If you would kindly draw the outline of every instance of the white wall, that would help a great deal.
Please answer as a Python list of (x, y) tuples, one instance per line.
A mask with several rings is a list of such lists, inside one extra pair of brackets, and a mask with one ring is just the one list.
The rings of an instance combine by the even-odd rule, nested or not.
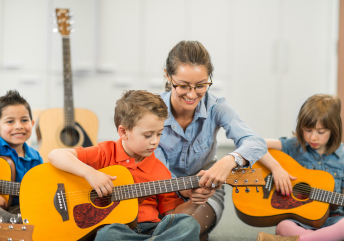
[[(44, 109), (63, 106), (62, 71), (62, 43), (60, 34), (54, 34), (51, 15), (56, 7), (70, 9), (74, 14), (76, 32), (70, 36), (72, 65), (74, 76), (74, 108), (88, 108), (98, 115), (100, 127), (97, 141), (114, 140), (118, 138), (113, 122), (113, 110), (116, 102), (124, 89), (145, 89), (157, 93), (162, 92), (164, 83), (163, 74), (164, 63), (169, 50), (180, 40), (199, 40), (210, 51), (215, 69), (211, 91), (219, 96), (224, 96), (250, 126), (260, 135), (265, 138), (274, 138), (290, 135), (295, 126), (296, 115), (303, 101), (311, 95), (319, 92), (336, 94), (338, 7), (338, 0), (168, 0), (29, 0), (0, 0), (0, 96), (10, 89), (17, 89), (26, 97), (33, 109)], [(222, 146), (231, 144), (220, 131), (219, 142)]]

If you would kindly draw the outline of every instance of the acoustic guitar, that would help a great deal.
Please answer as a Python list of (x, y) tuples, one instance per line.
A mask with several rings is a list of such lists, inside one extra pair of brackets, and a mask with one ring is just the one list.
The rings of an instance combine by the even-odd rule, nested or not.
[(280, 163), (283, 168), (293, 176), (298, 178), (291, 181), (293, 188), (292, 194), (288, 196), (283, 195), (276, 191), (271, 171), (264, 166), (258, 161), (253, 166), (253, 168), (261, 168), (266, 184), (264, 187), (259, 187), (260, 193), (252, 193), (249, 198), (239, 193), (233, 196), (233, 201), (237, 215), (244, 223), (257, 227), (265, 227), (277, 225), (281, 221), (287, 219), (294, 219), (313, 227), (318, 228), (322, 227), (326, 221), (329, 215), (329, 204), (344, 206), (344, 195), (342, 194), (333, 192), (335, 184), (333, 176), (329, 172), (318, 170), (311, 170), (303, 167), (289, 155), (277, 150), (269, 149), (270, 154)]
[(1, 177), (0, 184), (0, 195), (6, 200), (8, 208), (10, 206), (11, 206), (13, 195), (19, 196), (19, 183), (15, 183), (16, 176), (15, 165), (11, 158), (4, 156), (0, 156), (0, 174), (1, 172), (0, 179)]
[[(114, 223), (129, 224), (134, 222), (138, 214), (138, 198), (199, 187), (199, 182), (200, 176), (183, 177), (171, 179), (135, 184), (132, 176), (128, 169), (119, 165), (110, 166), (99, 170), (104, 173), (118, 177), (113, 183), (114, 184), (113, 193), (103, 198), (99, 198), (97, 194), (84, 178), (62, 171), (56, 168), (49, 163), (44, 163), (29, 170), (24, 177), (21, 183), (19, 196), (20, 200), (21, 210), (22, 217), (29, 220), (35, 227), (33, 234), (33, 240), (37, 241), (50, 240), (61, 240), (68, 241), (83, 240), (95, 234), (96, 230), (104, 225)], [(242, 171), (233, 172), (227, 177), (226, 184), (234, 186), (245, 186), (243, 193), (251, 192), (247, 186), (257, 186), (265, 184), (260, 169), (245, 169)]]
[(62, 148), (72, 148), (80, 146), (86, 147), (96, 145), (97, 143), (98, 121), (97, 116), (92, 112), (86, 109), (74, 109), (73, 87), (71, 66), (70, 49), (70, 42), (69, 35), (71, 31), (71, 26), (69, 18), (69, 9), (56, 9), (56, 13), (58, 29), (62, 36), (63, 48), (63, 66), (64, 88), (64, 109), (58, 108), (46, 110), (40, 116), (37, 122), (36, 130), (39, 147), (39, 152), (45, 162), (48, 162), (47, 156), (53, 149)]

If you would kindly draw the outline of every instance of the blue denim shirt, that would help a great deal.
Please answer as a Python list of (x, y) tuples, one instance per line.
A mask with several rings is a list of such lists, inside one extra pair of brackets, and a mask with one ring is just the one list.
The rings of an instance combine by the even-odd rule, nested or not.
[(335, 181), (335, 192), (342, 193), (342, 188), (344, 188), (344, 147), (342, 142), (340, 146), (334, 153), (332, 153), (326, 157), (326, 154), (319, 155), (319, 153), (310, 146), (311, 145), (306, 144), (306, 151), (303, 151), (302, 147), (297, 141), (296, 137), (290, 138), (280, 138), (282, 145), (282, 151), (289, 155), (303, 166), (309, 169), (321, 170), (329, 172), (334, 177)]
[(161, 95), (168, 108), (169, 118), (164, 122), (164, 127), (158, 148), (155, 150), (155, 154), (158, 159), (164, 163), (171, 172), (173, 177), (187, 176), (196, 174), (204, 167), (212, 162), (217, 151), (217, 141), (216, 136), (221, 126), (226, 130), (226, 137), (233, 140), (236, 147), (235, 152), (239, 154), (253, 165), (258, 160), (267, 152), (267, 147), (265, 141), (260, 137), (242, 121), (238, 114), (228, 103), (224, 98), (218, 98), (214, 95), (208, 92), (205, 95), (196, 107), (193, 120), (186, 129), (185, 132), (175, 119), (171, 111), (171, 103), (170, 105), (171, 92), (166, 92)]
[[(0, 155), (10, 157), (13, 161), (15, 165), (16, 169), (16, 182), (21, 182), (25, 173), (35, 166), (43, 163), (43, 159), (37, 151), (30, 147), (25, 143), (24, 142), (23, 146), (25, 153), (25, 157), (19, 157), (16, 151), (12, 148), (9, 145), (4, 139), (0, 137)], [(12, 202), (12, 206), (20, 204), (19, 203), (19, 197), (15, 195)]]

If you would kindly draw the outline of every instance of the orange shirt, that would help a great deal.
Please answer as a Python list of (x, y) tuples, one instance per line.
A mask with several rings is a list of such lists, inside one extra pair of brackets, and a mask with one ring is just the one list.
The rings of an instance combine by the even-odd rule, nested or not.
[[(115, 142), (111, 141), (101, 142), (96, 146), (84, 148), (80, 147), (75, 148), (79, 160), (96, 169), (100, 169), (112, 165), (121, 165), (129, 169), (132, 175), (135, 183), (147, 182), (167, 179), (171, 179), (171, 174), (164, 164), (155, 157), (153, 152), (151, 156), (144, 158), (140, 163), (135, 163), (135, 159), (128, 156), (125, 152), (122, 145), (122, 138)], [(160, 194), (148, 197), (139, 205), (138, 222), (159, 222), (160, 220), (158, 217), (159, 213), (164, 213), (175, 208), (179, 205), (183, 203), (183, 200), (176, 195), (175, 191), (170, 193)]]

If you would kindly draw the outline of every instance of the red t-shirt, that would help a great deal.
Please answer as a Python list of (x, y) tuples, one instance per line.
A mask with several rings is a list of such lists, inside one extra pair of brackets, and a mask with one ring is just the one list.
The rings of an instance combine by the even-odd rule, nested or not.
[[(115, 142), (111, 141), (101, 142), (96, 146), (84, 148), (80, 147), (75, 148), (79, 160), (92, 167), (98, 169), (113, 165), (121, 165), (129, 169), (132, 175), (135, 183), (147, 182), (167, 179), (171, 179), (171, 174), (164, 164), (155, 157), (154, 153), (150, 156), (144, 158), (140, 163), (135, 163), (135, 159), (128, 156), (125, 152), (122, 145), (122, 138)], [(159, 213), (164, 213), (175, 208), (179, 205), (183, 203), (183, 200), (176, 195), (175, 191), (170, 193), (160, 194), (148, 197), (139, 205), (138, 222), (159, 222), (160, 220), (158, 217)]]

